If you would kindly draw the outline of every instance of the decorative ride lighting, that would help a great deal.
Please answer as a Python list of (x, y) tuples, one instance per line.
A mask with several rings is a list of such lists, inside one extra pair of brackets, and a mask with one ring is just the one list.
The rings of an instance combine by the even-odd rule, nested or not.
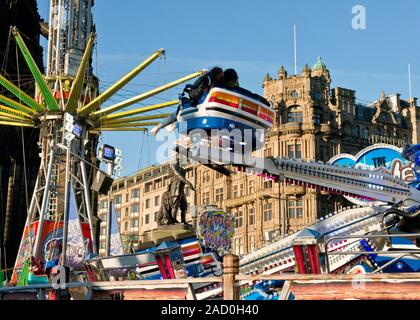
[(76, 137), (80, 139), (81, 137), (82, 139), (83, 133), (83, 127), (76, 122), (74, 125), (73, 131), (72, 132)]
[(99, 152), (100, 157), (107, 162), (114, 162), (115, 158), (115, 148), (109, 145), (104, 144), (100, 149)]

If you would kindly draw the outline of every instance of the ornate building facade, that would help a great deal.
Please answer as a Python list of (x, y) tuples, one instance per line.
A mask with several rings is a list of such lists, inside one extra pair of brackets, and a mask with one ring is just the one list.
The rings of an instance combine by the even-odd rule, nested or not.
[[(418, 143), (420, 136), (420, 111), (416, 99), (404, 100), (397, 94), (387, 97), (383, 92), (377, 101), (369, 105), (362, 105), (356, 102), (356, 91), (337, 87), (332, 90), (330, 72), (319, 57), (312, 69), (306, 64), (301, 74), (289, 76), (283, 66), (275, 79), (267, 75), (263, 82), (264, 95), (277, 113), (277, 120), (273, 128), (266, 138), (265, 149), (260, 151), (255, 156), (270, 156), (321, 161), (327, 161), (337, 154), (344, 153), (355, 154), (365, 147), (375, 143), (387, 143), (401, 147), (411, 143)], [(190, 181), (196, 186), (196, 193), (188, 192), (191, 211), (200, 213), (206, 205), (213, 204), (236, 215), (236, 228), (233, 243), (233, 250), (235, 254), (243, 255), (263, 246), (277, 237), (297, 231), (314, 222), (320, 217), (348, 205), (342, 198), (318, 193), (299, 186), (290, 186), (241, 173), (226, 177), (203, 166), (195, 166), (188, 169)], [(147, 234), (157, 227), (155, 217), (160, 204), (158, 198), (165, 191), (166, 179), (165, 166), (140, 172), (138, 176), (151, 175), (156, 178), (147, 180), (130, 177), (116, 182), (113, 190), (114, 198), (126, 197), (132, 193), (134, 189), (139, 189), (139, 197), (129, 200), (121, 205), (121, 230), (123, 235), (128, 226), (139, 225), (129, 230), (140, 235), (139, 241), (145, 241), (149, 238)], [(131, 224), (128, 220), (138, 216), (140, 220)]]

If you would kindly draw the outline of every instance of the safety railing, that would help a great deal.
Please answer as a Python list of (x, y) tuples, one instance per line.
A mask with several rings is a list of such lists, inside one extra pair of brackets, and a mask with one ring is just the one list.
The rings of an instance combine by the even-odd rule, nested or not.
[[(175, 298), (193, 300), (204, 300), (223, 295), (223, 300), (240, 300), (240, 286), (252, 285), (259, 281), (284, 281), (279, 293), (279, 300), (287, 300), (293, 294), (297, 300), (310, 298), (321, 299), (360, 299), (367, 298), (390, 299), (402, 299), (407, 298), (420, 300), (420, 273), (379, 274), (375, 273), (359, 275), (349, 274), (294, 274), (288, 273), (273, 275), (260, 274), (256, 275), (239, 275), (239, 257), (232, 255), (226, 255), (223, 262), (224, 268), (224, 274), (220, 277), (155, 280), (111, 281), (81, 283), (77, 282), (66, 284), (65, 288), (79, 298), (87, 300), (104, 299), (166, 299)], [(6, 296), (8, 300), (14, 295), (19, 299), (19, 294), (32, 293), (35, 299), (46, 300), (46, 293), (55, 290), (53, 284), (22, 287), (0, 288), (0, 301)], [(200, 286), (209, 288), (214, 285), (218, 287), (199, 293), (195, 289)], [(414, 254), (410, 252), (397, 253), (392, 251), (385, 254), (398, 254), (397, 258), (403, 255)], [(354, 236), (355, 239), (366, 238), (368, 236)], [(182, 297), (174, 295), (177, 291), (182, 293)], [(360, 254), (372, 254), (372, 252), (360, 252)], [(354, 251), (347, 254), (355, 255)], [(158, 297), (152, 295), (161, 294)], [(362, 286), (366, 284), (366, 289)]]
[(326, 268), (327, 273), (331, 273), (330, 266), (330, 256), (359, 256), (363, 255), (367, 256), (372, 255), (385, 255), (390, 256), (399, 255), (390, 261), (385, 265), (374, 271), (375, 274), (391, 266), (403, 258), (407, 256), (413, 256), (420, 260), (420, 249), (408, 250), (375, 251), (342, 251), (338, 252), (332, 251), (328, 251), (329, 244), (334, 241), (341, 240), (350, 240), (352, 239), (357, 240), (376, 239), (380, 239), (387, 240), (390, 238), (405, 238), (412, 239), (420, 238), (420, 234), (379, 234), (375, 235), (357, 235), (351, 236), (347, 235), (337, 236), (332, 237), (324, 243), (324, 250), (326, 257)]

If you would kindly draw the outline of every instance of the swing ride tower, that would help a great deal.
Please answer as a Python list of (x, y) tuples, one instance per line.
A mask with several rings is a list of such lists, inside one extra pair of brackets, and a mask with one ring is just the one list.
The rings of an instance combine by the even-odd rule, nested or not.
[(11, 33), (36, 83), (35, 97), (31, 97), (14, 85), (4, 76), (0, 74), (0, 84), (17, 98), (13, 100), (0, 95), (0, 125), (23, 127), (40, 127), (40, 138), (39, 143), (41, 163), (33, 195), (31, 200), (24, 232), (15, 266), (15, 271), (21, 270), (23, 262), (34, 256), (37, 261), (41, 259), (46, 249), (43, 239), (47, 226), (53, 226), (53, 237), (63, 238), (61, 263), (66, 264), (66, 250), (68, 230), (68, 196), (70, 188), (74, 188), (79, 219), (89, 230), (91, 252), (97, 254), (92, 207), (92, 193), (90, 188), (93, 177), (98, 170), (96, 154), (98, 137), (102, 131), (146, 131), (150, 127), (158, 124), (156, 120), (167, 117), (169, 114), (156, 114), (155, 110), (161, 110), (178, 104), (178, 100), (167, 101), (159, 104), (139, 107), (127, 110), (127, 108), (201, 75), (206, 71), (199, 71), (112, 105), (103, 106), (109, 99), (146, 68), (165, 53), (164, 49), (159, 49), (134, 69), (103, 92), (99, 93), (99, 80), (93, 75), (92, 59), (95, 37), (92, 13), (93, 0), (50, 0), (50, 18), (48, 30), (48, 49), (47, 72), (44, 76), (34, 61), (19, 30), (12, 28)]

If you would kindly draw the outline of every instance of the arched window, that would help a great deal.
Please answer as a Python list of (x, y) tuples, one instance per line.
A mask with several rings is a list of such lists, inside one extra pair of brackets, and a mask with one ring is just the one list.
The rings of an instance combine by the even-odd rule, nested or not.
[(286, 122), (291, 123), (303, 123), (303, 114), (300, 106), (293, 106), (288, 109), (288, 118), (287, 116), (288, 121)]

